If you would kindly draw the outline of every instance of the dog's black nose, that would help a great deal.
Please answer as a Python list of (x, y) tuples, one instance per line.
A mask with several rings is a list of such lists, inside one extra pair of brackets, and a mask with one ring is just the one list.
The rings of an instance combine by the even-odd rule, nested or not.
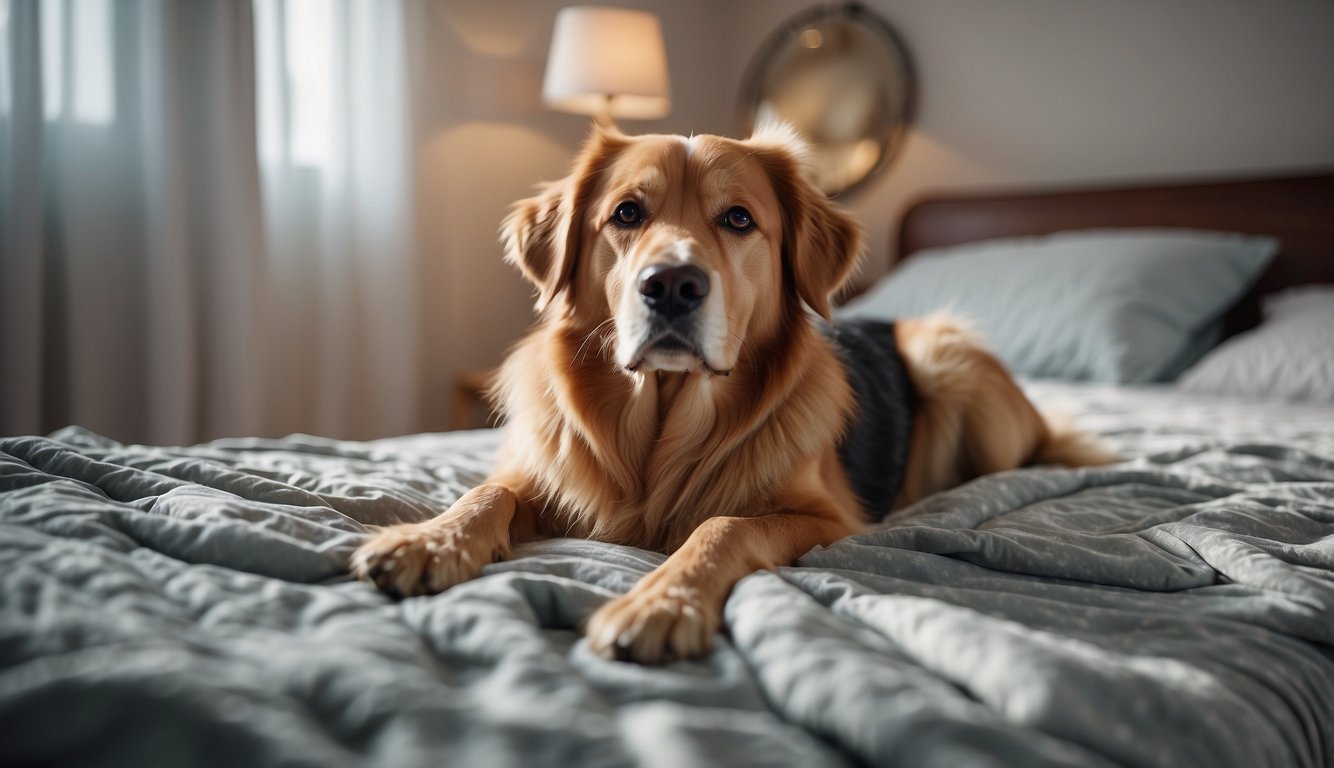
[(639, 274), (639, 291), (645, 304), (654, 312), (670, 318), (685, 314), (699, 307), (709, 292), (708, 276), (698, 267), (691, 265), (676, 265), (660, 264), (647, 267)]

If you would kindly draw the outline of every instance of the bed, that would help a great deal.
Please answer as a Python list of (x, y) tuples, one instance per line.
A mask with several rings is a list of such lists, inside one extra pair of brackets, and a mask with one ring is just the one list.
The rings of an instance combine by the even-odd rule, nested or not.
[[(909, 765), (1121, 765), (1326, 766), (1334, 764), (1334, 404), (1202, 393), (1175, 386), (1031, 379), (1024, 384), (1039, 404), (1061, 406), (1127, 456), (1119, 465), (1072, 470), (1040, 466), (994, 475), (925, 499), (874, 529), (806, 554), (796, 566), (747, 576), (734, 590), (712, 655), (655, 669), (601, 659), (588, 652), (576, 628), (593, 610), (662, 562), (660, 554), (564, 538), (525, 546), (478, 578), (438, 596), (393, 601), (345, 575), (346, 560), (368, 527), (432, 517), (487, 473), (497, 441), (493, 430), (418, 435), (356, 444), (297, 434), (283, 439), (228, 439), (190, 447), (127, 446), (79, 428), (0, 440), (0, 764), (211, 765)], [(917, 205), (898, 226), (906, 265), (935, 249), (974, 241), (1096, 227), (1190, 227), (1275, 236), (1279, 246), (1209, 341), (1255, 330), (1262, 295), (1308, 283), (1334, 283), (1334, 175), (1257, 181), (935, 199)]]

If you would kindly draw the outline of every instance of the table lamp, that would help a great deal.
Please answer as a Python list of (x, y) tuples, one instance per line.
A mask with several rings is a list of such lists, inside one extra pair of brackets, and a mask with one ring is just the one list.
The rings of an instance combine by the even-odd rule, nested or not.
[(596, 6), (573, 6), (562, 9), (557, 14), (543, 88), (543, 100), (554, 109), (593, 116), (602, 125), (611, 125), (613, 119), (650, 119), (664, 117), (670, 109), (670, 90), (665, 49), (659, 20), (654, 14), (642, 11)]

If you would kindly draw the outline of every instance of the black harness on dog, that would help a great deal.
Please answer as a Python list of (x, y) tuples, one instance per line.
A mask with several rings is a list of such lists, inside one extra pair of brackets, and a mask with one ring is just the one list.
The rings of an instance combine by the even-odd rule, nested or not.
[(853, 488), (871, 520), (881, 520), (888, 514), (902, 483), (907, 463), (913, 417), (917, 404), (917, 397), (903, 360), (896, 347), (893, 323), (873, 320), (850, 319), (831, 324), (821, 323), (821, 330), (834, 347), (844, 367), (855, 396), (856, 411), (839, 446), (840, 456)]

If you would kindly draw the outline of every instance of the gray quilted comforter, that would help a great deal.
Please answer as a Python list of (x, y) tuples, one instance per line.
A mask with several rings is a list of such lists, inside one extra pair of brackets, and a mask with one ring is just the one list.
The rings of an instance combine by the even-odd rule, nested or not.
[(1028, 469), (992, 476), (926, 500), (872, 531), (806, 554), (798, 566), (750, 576), (732, 593), (715, 653), (700, 661), (650, 669), (589, 654), (575, 627), (604, 600), (627, 589), (662, 557), (628, 548), (563, 539), (525, 547), (478, 579), (438, 596), (395, 602), (346, 577), (343, 566), (367, 526), (428, 518), (485, 475), (496, 438), (488, 431), (351, 443), (304, 437), (224, 440), (187, 448), (128, 447), (79, 429), (0, 441), (0, 764), (213, 765), (903, 765), (907, 766), (1050, 765), (1328, 766), (1334, 763), (1334, 409), (1179, 397), (1169, 392), (1031, 385), (1039, 402), (1063, 400), (1133, 458), (1096, 470)]

